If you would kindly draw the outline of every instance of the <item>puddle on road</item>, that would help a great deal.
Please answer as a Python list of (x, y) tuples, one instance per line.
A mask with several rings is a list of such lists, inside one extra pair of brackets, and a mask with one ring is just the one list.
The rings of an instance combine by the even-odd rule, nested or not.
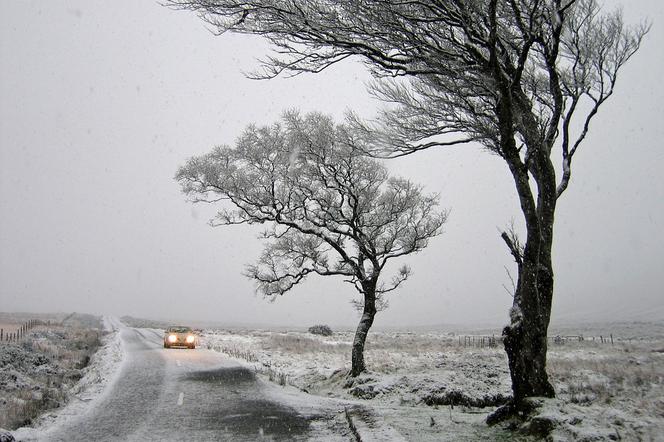
[(306, 434), (309, 429), (309, 420), (291, 408), (278, 403), (265, 400), (236, 400), (222, 405), (218, 409), (206, 411), (202, 417), (208, 425), (243, 438), (254, 436), (258, 438), (262, 436), (274, 440), (292, 440)]
[(226, 367), (216, 369), (190, 372), (183, 375), (181, 379), (185, 380), (224, 384), (231, 386), (242, 383), (255, 382), (256, 378), (255, 373), (251, 370), (244, 367)]
[(262, 439), (280, 441), (300, 440), (309, 432), (311, 418), (304, 417), (294, 409), (283, 404), (256, 397), (260, 394), (255, 374), (252, 370), (244, 367), (222, 367), (210, 370), (192, 371), (181, 375), (180, 380), (183, 384), (188, 381), (197, 383), (208, 392), (204, 407), (199, 401), (194, 419), (196, 428), (203, 431), (210, 431), (214, 434), (232, 436), (230, 440), (258, 440)]

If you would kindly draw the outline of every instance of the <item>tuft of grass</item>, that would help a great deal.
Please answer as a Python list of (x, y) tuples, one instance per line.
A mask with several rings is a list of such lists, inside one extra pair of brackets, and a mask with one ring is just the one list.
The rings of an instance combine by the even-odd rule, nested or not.
[(266, 371), (267, 371), (268, 379), (272, 382), (274, 382), (284, 387), (288, 382), (288, 377), (286, 373), (277, 369), (271, 368), (273, 367), (268, 367)]
[(316, 325), (309, 327), (308, 332), (312, 334), (325, 336), (329, 336), (333, 335), (333, 331), (332, 330), (329, 326), (321, 324), (317, 325)]
[(221, 346), (213, 349), (219, 351), (237, 359), (241, 359), (250, 362), (258, 362), (258, 356), (253, 352), (247, 349), (242, 349), (237, 347), (231, 346)]

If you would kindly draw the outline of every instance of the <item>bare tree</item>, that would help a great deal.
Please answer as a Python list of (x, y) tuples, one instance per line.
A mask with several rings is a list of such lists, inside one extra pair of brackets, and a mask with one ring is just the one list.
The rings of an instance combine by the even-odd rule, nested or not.
[(285, 114), (281, 123), (268, 127), (249, 126), (234, 147), (218, 147), (206, 155), (191, 158), (175, 175), (184, 192), (196, 201), (227, 203), (211, 223), (221, 225), (268, 223), (270, 227), (261, 236), (267, 244), (257, 263), (247, 267), (246, 275), (256, 282), (257, 292), (271, 298), (284, 294), (311, 274), (340, 277), (353, 285), (363, 298), (361, 305), (362, 315), (353, 341), (351, 375), (356, 376), (365, 370), (364, 353), (365, 340), (377, 312), (384, 303), (383, 295), (398, 288), (410, 276), (410, 269), (404, 264), (389, 282), (378, 281), (389, 260), (423, 250), (431, 238), (440, 234), (447, 213), (436, 211), (437, 195), (424, 195), (421, 188), (407, 180), (389, 177), (386, 168), (379, 162), (363, 155), (352, 148), (352, 134), (343, 126), (334, 124), (329, 117), (314, 113), (303, 116), (291, 111)]
[[(375, 155), (400, 156), (433, 147), (477, 143), (502, 158), (513, 178), (525, 224), (525, 239), (518, 243), (514, 234), (501, 235), (517, 263), (518, 274), (510, 324), (503, 331), (505, 347), (508, 356), (515, 406), (528, 396), (555, 396), (546, 371), (547, 331), (550, 320), (554, 278), (551, 256), (556, 203), (570, 183), (572, 161), (601, 105), (612, 95), (620, 69), (637, 50), (650, 25), (625, 27), (620, 12), (602, 13), (595, 0), (486, 0), (416, 1), (361, 0), (346, 2), (328, 0), (277, 1), (269, 0), (171, 0), (172, 6), (195, 11), (216, 30), (262, 35), (274, 45), (274, 53), (263, 61), (258, 77), (317, 72), (351, 56), (360, 56), (377, 79), (371, 90), (376, 96), (392, 105), (372, 125), (354, 118), (357, 128), (363, 128), (369, 143), (361, 147)], [(560, 167), (557, 171), (553, 160), (560, 152)]]

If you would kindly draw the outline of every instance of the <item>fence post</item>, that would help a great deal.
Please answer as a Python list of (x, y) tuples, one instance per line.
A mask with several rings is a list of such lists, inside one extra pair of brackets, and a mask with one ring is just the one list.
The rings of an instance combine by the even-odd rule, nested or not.
[(613, 336), (614, 335), (610, 334), (611, 344), (613, 347), (614, 343)]
[(0, 342), (2, 342), (3, 341), (4, 329), (0, 329)]

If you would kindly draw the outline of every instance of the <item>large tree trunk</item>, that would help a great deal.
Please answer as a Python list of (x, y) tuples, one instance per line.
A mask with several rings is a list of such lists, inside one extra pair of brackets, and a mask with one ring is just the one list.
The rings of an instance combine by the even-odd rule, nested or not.
[(512, 385), (514, 404), (518, 408), (524, 398), (533, 396), (554, 397), (556, 393), (548, 379), (546, 368), (547, 344), (547, 336), (550, 319), (553, 293), (553, 272), (551, 254), (552, 249), (554, 216), (556, 203), (555, 180), (551, 163), (547, 158), (538, 163), (539, 168), (533, 170), (538, 186), (538, 196), (536, 210), (525, 214), (527, 235), (521, 261), (518, 268), (518, 277), (511, 315), (511, 323), (503, 329), (504, 345), (508, 358)]
[[(553, 293), (553, 272), (551, 256), (554, 218), (557, 197), (555, 171), (543, 145), (534, 150), (535, 154), (526, 165), (520, 162), (511, 145), (507, 151), (513, 156), (507, 156), (508, 164), (514, 178), (526, 226), (526, 240), (523, 251), (517, 251), (513, 243), (511, 248), (518, 261), (518, 278), (509, 325), (503, 329), (504, 345), (508, 358), (512, 385), (514, 405), (519, 408), (524, 398), (534, 396), (555, 397), (555, 392), (546, 373), (547, 335), (550, 318)], [(537, 198), (536, 202), (532, 191), (529, 175), (533, 177), (537, 185)]]
[[(508, 358), (513, 394), (513, 404), (517, 410), (521, 408), (524, 398), (534, 396), (555, 397), (555, 392), (548, 379), (546, 368), (547, 336), (553, 292), (553, 276), (551, 256), (554, 218), (557, 197), (555, 170), (549, 156), (551, 147), (541, 136), (536, 120), (529, 113), (530, 106), (520, 106), (521, 93), (510, 82), (505, 82), (497, 60), (497, 51), (491, 54), (500, 96), (496, 104), (500, 135), (500, 151), (508, 166), (513, 177), (526, 227), (526, 239), (523, 250), (518, 250), (518, 245), (506, 240), (518, 264), (518, 277), (509, 324), (503, 329), (504, 345)], [(528, 146), (527, 154), (522, 158), (515, 139), (516, 133), (514, 127), (518, 122), (520, 135)], [(537, 197), (533, 194), (532, 177), (536, 185)]]
[(503, 329), (504, 345), (508, 358), (512, 385), (514, 404), (518, 407), (524, 398), (535, 396), (554, 397), (555, 393), (553, 388), (548, 379), (546, 368), (547, 344), (547, 335), (550, 313), (543, 304), (545, 299), (551, 299), (553, 284), (553, 280), (546, 284), (540, 283), (536, 267), (538, 263), (524, 262), (521, 267), (515, 300), (513, 307), (511, 323)]
[(352, 363), (350, 376), (355, 377), (367, 370), (364, 359), (364, 348), (368, 332), (373, 323), (376, 312), (375, 293), (376, 284), (373, 282), (371, 283), (363, 284), (364, 296), (364, 306), (362, 315), (356, 331), (352, 347), (352, 354), (351, 359)]

